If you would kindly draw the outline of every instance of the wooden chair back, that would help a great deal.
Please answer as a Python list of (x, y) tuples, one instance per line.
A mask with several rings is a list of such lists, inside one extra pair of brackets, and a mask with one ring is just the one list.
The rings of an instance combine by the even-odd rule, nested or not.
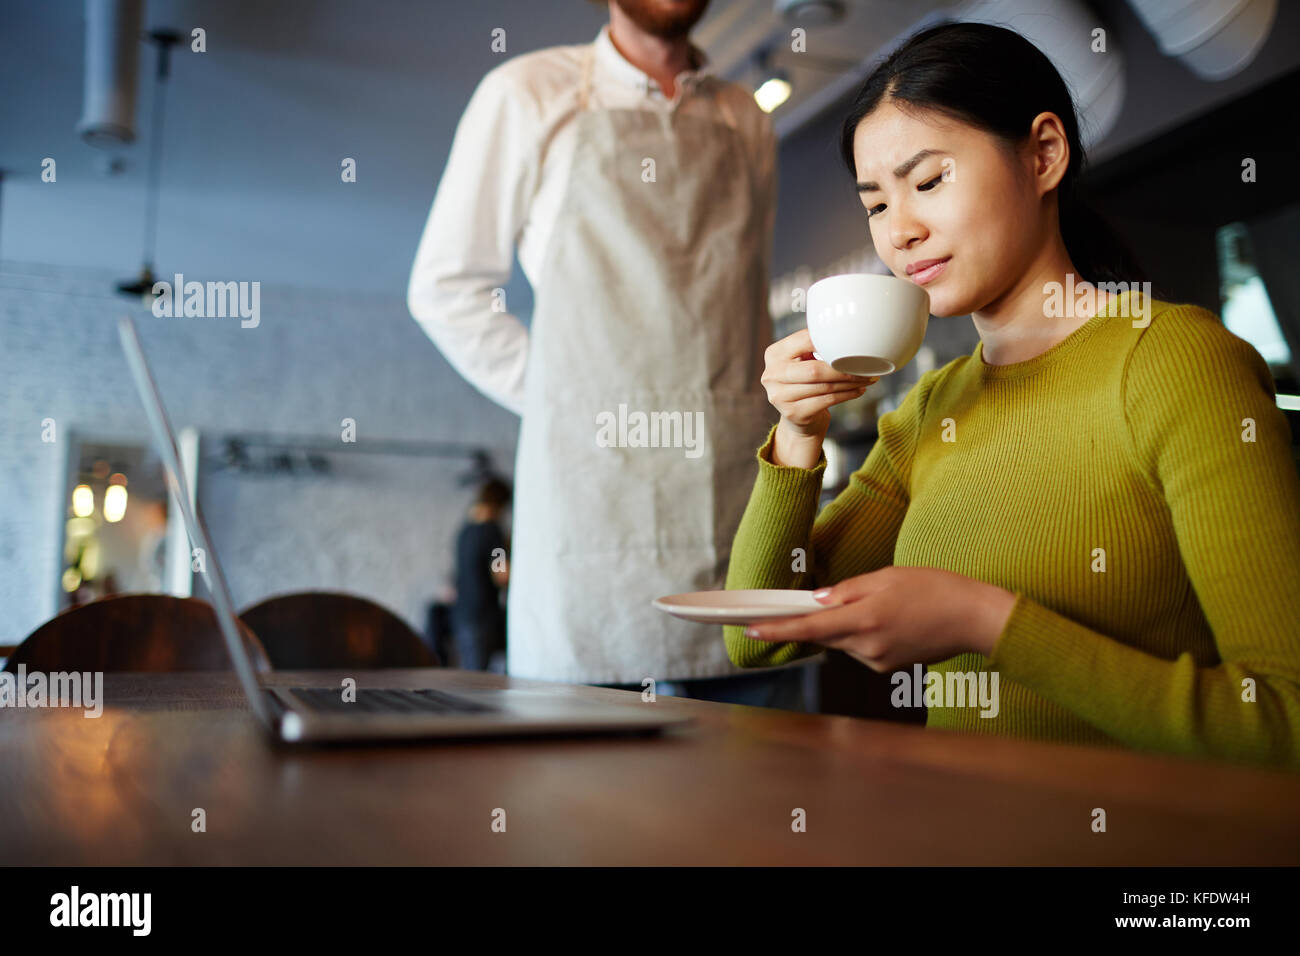
[[(25, 664), (28, 671), (176, 672), (229, 670), (233, 667), (219, 628), (214, 608), (204, 600), (159, 594), (129, 594), (106, 597), (61, 612), (31, 633), (6, 660), (5, 670), (15, 674), (18, 664)], [(269, 658), (254, 634), (241, 624), (241, 632), (256, 671), (270, 671)]]
[(417, 633), (391, 611), (363, 597), (341, 592), (300, 592), (270, 597), (244, 610), (240, 618), (257, 636), (265, 648), (273, 667), (278, 670), (311, 669), (362, 669), (440, 666), (437, 657)]

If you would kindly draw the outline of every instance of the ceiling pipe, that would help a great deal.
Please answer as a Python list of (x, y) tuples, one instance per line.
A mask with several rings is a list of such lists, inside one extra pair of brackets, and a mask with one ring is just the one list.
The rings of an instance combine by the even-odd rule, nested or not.
[(822, 27), (839, 21), (844, 18), (846, 12), (843, 0), (776, 0), (775, 7), (789, 26)]
[(76, 129), (83, 141), (93, 146), (108, 147), (131, 143), (135, 138), (135, 105), (142, 17), (142, 0), (85, 0), (85, 67), (83, 115)]
[(845, 69), (821, 87), (794, 105), (783, 110), (775, 116), (773, 126), (779, 140), (794, 134), (818, 118), (861, 85), (880, 60), (883, 53), (892, 50), (911, 35), (945, 20), (949, 15), (944, 9), (936, 9), (928, 12), (915, 22), (864, 57), (854, 66)]
[(1094, 31), (1106, 28), (1096, 15), (1076, 0), (1056, 0), (1046, 10), (1040, 0), (972, 0), (956, 12), (956, 19), (988, 23), (1013, 29), (1040, 49), (1057, 69), (1070, 89), (1080, 121), (1080, 136), (1086, 150), (1104, 139), (1118, 121), (1126, 91), (1124, 58), (1113, 31), (1104, 31), (1105, 52), (1094, 52)]
[(910, 36), (940, 22), (954, 20), (987, 22), (1009, 27), (1031, 41), (1051, 59), (1071, 90), (1080, 117), (1081, 135), (1086, 149), (1092, 147), (1107, 135), (1118, 120), (1125, 93), (1125, 70), (1123, 54), (1115, 44), (1113, 34), (1107, 37), (1107, 54), (1093, 54), (1090, 41), (1092, 29), (1102, 25), (1078, 0), (1055, 0), (1049, 12), (1044, 11), (1041, 0), (969, 0), (955, 8), (934, 8), (891, 40), (792, 108), (777, 114), (774, 125), (779, 138), (791, 135), (857, 88), (883, 57)]
[(1257, 54), (1269, 35), (1277, 10), (1277, 0), (1129, 0), (1131, 6), (1153, 36), (1163, 54), (1177, 58), (1194, 73), (1206, 80), (1222, 80), (1246, 68)]

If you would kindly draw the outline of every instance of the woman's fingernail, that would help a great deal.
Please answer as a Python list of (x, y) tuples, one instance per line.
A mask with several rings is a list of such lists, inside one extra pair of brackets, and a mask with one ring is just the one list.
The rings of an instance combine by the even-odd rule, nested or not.
[(826, 588), (814, 592), (812, 596), (815, 599), (820, 601), (830, 595), (832, 589)]
[(745, 632), (745, 636), (751, 638), (757, 638), (759, 635), (758, 629), (754, 627), (748, 627)]

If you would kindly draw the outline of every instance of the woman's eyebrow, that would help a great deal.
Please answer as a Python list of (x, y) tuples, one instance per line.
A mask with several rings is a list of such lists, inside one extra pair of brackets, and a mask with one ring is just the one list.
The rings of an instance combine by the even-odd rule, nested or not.
[[(893, 170), (893, 175), (897, 178), (904, 178), (924, 159), (933, 155), (946, 155), (946, 151), (928, 148), (920, 151)], [(875, 191), (879, 189), (878, 184), (873, 181), (857, 182), (858, 193)]]

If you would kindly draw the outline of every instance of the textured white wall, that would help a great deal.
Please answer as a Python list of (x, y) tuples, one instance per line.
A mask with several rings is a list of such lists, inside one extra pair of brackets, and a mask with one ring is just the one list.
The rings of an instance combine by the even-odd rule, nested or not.
[[(402, 298), (261, 287), (261, 325), (244, 330), (237, 319), (159, 318), (108, 291), (119, 276), (0, 263), (0, 642), (16, 642), (53, 614), (63, 510), (62, 474), (70, 432), (148, 440), (147, 424), (116, 337), (115, 319), (125, 311), (133, 311), (174, 427), (196, 426), (204, 441), (199, 500), (239, 607), (278, 591), (315, 588), (348, 589), (378, 600), (422, 630), (425, 608), (450, 571), (452, 538), (472, 493), (455, 482), (467, 465), (459, 460), (343, 451), (339, 423), (346, 416), (357, 421), (358, 447), (370, 441), (456, 441), (484, 445), (501, 471), (511, 472), (518, 420), (464, 383), (409, 317)], [(251, 431), (338, 443), (331, 477), (250, 475), (222, 469), (210, 459), (225, 434)], [(41, 421), (55, 419), (59, 442), (41, 442)]]

